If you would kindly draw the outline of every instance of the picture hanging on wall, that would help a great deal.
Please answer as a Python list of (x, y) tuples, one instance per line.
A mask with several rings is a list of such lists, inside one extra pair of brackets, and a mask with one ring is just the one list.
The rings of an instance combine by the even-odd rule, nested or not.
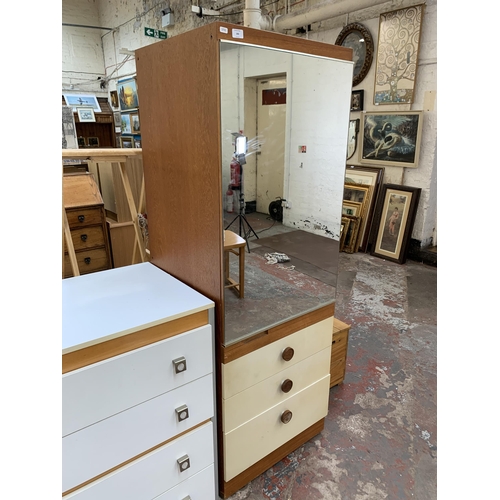
[(347, 157), (348, 161), (354, 154), (356, 150), (357, 146), (359, 129), (360, 125), (360, 119), (356, 119), (354, 120), (350, 120), (349, 125), (348, 138)]
[(135, 133), (140, 133), (140, 127), (139, 114), (137, 113), (131, 113), (130, 116), (131, 125), (132, 133), (137, 134)]
[(382, 190), (381, 196), (378, 203), (373, 227), (371, 255), (377, 256), (398, 263), (403, 264), (406, 260), (410, 239), (415, 219), (421, 188), (417, 188), (390, 184), (384, 184)]
[(110, 96), (111, 106), (114, 108), (119, 108), (118, 95), (117, 91), (110, 91)]
[(123, 111), (128, 111), (137, 109), (139, 105), (136, 78), (126, 78), (128, 79), (119, 80), (117, 83), (117, 90), (119, 102), (120, 110)]
[(67, 105), (73, 107), (73, 112), (77, 112), (77, 107), (90, 107), (96, 112), (102, 112), (96, 96), (94, 95), (72, 94), (63, 94), (63, 96)]
[(362, 113), (361, 138), (361, 163), (376, 164), (383, 164), (393, 166), (418, 167), (419, 154), (422, 125), (422, 111), (409, 111), (407, 112), (392, 112), (385, 114), (374, 112), (366, 112)]
[(351, 107), (350, 111), (362, 111), (364, 108), (364, 90), (354, 90), (356, 91), (352, 91), (351, 100)]
[(132, 132), (131, 123), (131, 119), (130, 114), (126, 113), (122, 113), (124, 114), (121, 114), (121, 130), (123, 134), (131, 134)]
[(363, 25), (359, 23), (350, 23), (343, 28), (336, 39), (335, 45), (338, 45), (353, 49), (353, 60), (354, 64), (353, 73), (353, 80), (352, 87), (357, 86), (366, 76), (371, 66), (373, 58), (374, 46), (372, 37), (368, 29)]
[(96, 121), (94, 111), (92, 108), (88, 107), (78, 107), (77, 109), (77, 113), (79, 121), (80, 122), (94, 122)]
[(389, 12), (380, 15), (378, 45), (377, 52), (374, 97), (374, 104), (412, 103), (414, 99), (414, 91), (424, 4)]

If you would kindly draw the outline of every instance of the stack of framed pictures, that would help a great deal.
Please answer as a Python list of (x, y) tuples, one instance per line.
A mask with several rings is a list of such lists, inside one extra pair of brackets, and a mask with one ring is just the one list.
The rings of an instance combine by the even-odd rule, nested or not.
[(361, 251), (366, 252), (368, 249), (370, 231), (376, 204), (378, 195), (382, 185), (384, 173), (384, 167), (352, 166), (347, 166), (346, 170), (344, 192), (344, 198), (342, 212), (342, 217), (349, 217), (351, 222), (353, 217), (359, 217), (358, 228), (355, 242), (350, 241), (349, 250), (352, 246), (353, 251)]

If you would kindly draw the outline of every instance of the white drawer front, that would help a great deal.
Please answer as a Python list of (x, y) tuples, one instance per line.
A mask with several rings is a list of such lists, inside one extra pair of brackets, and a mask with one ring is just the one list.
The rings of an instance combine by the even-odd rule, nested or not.
[[(327, 347), (321, 351), (292, 366), (245, 390), (226, 400), (222, 400), (223, 408), (223, 431), (228, 432), (250, 420), (274, 406), (296, 394), (320, 379), (328, 375), (330, 371), (331, 347)], [(286, 380), (292, 381), (293, 385), (288, 393), (282, 392), (281, 385)]]
[[(191, 331), (62, 375), (62, 435), (65, 436), (76, 431), (201, 377), (212, 372), (212, 352), (211, 325), (206, 325)], [(188, 370), (175, 374), (172, 360), (185, 356)]]
[[(75, 487), (115, 467), (153, 447), (213, 417), (214, 413), (213, 402), (213, 378), (210, 374), (181, 387), (152, 399), (76, 432), (64, 437), (62, 441), (63, 492)], [(176, 410), (181, 408), (186, 404), (188, 417), (179, 422)]]
[[(181, 482), (193, 476), (213, 463), (214, 459), (213, 446), (213, 427), (211, 421), (154, 451), (79, 489), (64, 497), (65, 500), (73, 499), (84, 500), (150, 500), (167, 491)], [(185, 455), (189, 455), (190, 463), (190, 468), (180, 472), (177, 460)]]
[(213, 465), (184, 481), (170, 490), (159, 496), (154, 500), (182, 500), (189, 496), (191, 500), (216, 500), (215, 481), (215, 473)]
[[(222, 364), (222, 376), (223, 398), (227, 399), (244, 390), (291, 366), (296, 364), (315, 353), (320, 351), (327, 347), (331, 347), (333, 327), (333, 316), (276, 341), (264, 347), (226, 364)], [(288, 347), (294, 348), (294, 357), (289, 361), (284, 361), (281, 357), (283, 350)]]
[[(327, 415), (330, 377), (328, 375), (319, 381), (255, 418), (228, 433), (224, 433), (224, 446), (225, 450), (224, 463), (224, 478), (227, 482), (261, 459), (290, 440)], [(289, 423), (283, 424), (280, 419), (282, 414), (286, 410), (290, 410), (293, 415)]]

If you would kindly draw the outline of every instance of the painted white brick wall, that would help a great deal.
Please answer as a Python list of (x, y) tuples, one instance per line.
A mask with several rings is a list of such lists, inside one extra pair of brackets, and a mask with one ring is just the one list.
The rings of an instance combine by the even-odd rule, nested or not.
[[(135, 74), (135, 63), (133, 58), (119, 53), (121, 48), (133, 50), (159, 41), (144, 35), (145, 26), (166, 31), (169, 37), (211, 22), (209, 18), (200, 19), (190, 11), (192, 3), (184, 0), (169, 0), (175, 22), (173, 27), (161, 28), (161, 9), (167, 5), (167, 1), (156, 4), (158, 0), (63, 0), (63, 22), (96, 25), (117, 28), (112, 32), (75, 28), (63, 28), (63, 87), (69, 84), (78, 85), (82, 92), (93, 89), (97, 95), (108, 95), (108, 91), (116, 89), (116, 79)], [(436, 179), (437, 158), (437, 105), (435, 100), (437, 64), (437, 0), (427, 0), (425, 9), (416, 84), (416, 100), (411, 109), (424, 109), (424, 124), (419, 165), (417, 169), (394, 167), (386, 167), (385, 182), (422, 187), (422, 195), (412, 236), (424, 244), (430, 243), (433, 237), (436, 245), (437, 194)], [(308, 38), (333, 44), (345, 22), (361, 22), (369, 29), (377, 47), (379, 13), (415, 4), (410, 0), (399, 0), (396, 5), (391, 2), (351, 14), (345, 19), (326, 20), (314, 25), (321, 30), (307, 34)], [(367, 76), (356, 89), (365, 89), (365, 110), (372, 111), (378, 109), (373, 104), (375, 60)], [(91, 76), (95, 79), (103, 73), (110, 79), (107, 91), (103, 92), (95, 84), (83, 85), (84, 79)], [(224, 19), (230, 22), (242, 22), (242, 14)], [(304, 188), (303, 196), (310, 199), (318, 194)], [(348, 164), (359, 165), (359, 150)], [(408, 110), (408, 105), (390, 106), (391, 110)], [(291, 10), (301, 10), (304, 4), (299, 4)], [(351, 113), (352, 118), (358, 118), (360, 113)], [(309, 5), (319, 3), (310, 0)], [(99, 54), (99, 43), (103, 48)], [(281, 9), (278, 14), (286, 13)], [(164, 82), (167, 90), (168, 82)]]

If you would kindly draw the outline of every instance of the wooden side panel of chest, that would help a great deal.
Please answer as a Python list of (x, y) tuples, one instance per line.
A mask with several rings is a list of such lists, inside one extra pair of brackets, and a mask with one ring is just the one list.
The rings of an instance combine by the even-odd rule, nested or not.
[[(103, 199), (92, 174), (84, 173), (63, 176), (63, 201), (70, 229), (80, 274), (86, 274), (111, 268), (110, 252)], [(65, 243), (64, 248), (65, 255), (64, 278), (73, 276)]]

